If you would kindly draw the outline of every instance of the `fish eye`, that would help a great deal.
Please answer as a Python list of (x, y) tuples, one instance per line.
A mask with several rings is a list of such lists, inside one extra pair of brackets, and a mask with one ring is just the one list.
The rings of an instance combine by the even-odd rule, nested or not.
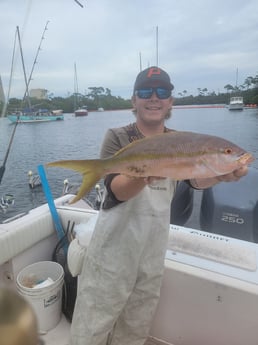
[(226, 153), (224, 154), (231, 154), (232, 153), (232, 149), (230, 148), (225, 148), (224, 152)]

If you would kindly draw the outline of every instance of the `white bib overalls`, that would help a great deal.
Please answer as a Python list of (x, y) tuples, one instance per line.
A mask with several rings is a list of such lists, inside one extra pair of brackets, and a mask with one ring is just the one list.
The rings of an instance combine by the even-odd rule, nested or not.
[(170, 215), (170, 205), (175, 189), (176, 182), (165, 178), (164, 180), (155, 180), (152, 185), (148, 185), (135, 197), (108, 210), (101, 210), (90, 244), (85, 255), (71, 329), (71, 345), (142, 345), (146, 340), (159, 297), (160, 288), (164, 265), (164, 259), (167, 246)]

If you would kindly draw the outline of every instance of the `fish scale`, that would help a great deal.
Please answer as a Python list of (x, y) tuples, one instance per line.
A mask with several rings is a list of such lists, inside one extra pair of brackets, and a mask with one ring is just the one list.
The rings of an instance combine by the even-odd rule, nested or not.
[(75, 170), (83, 175), (83, 180), (77, 196), (72, 201), (72, 203), (77, 201), (81, 198), (103, 177), (108, 174), (115, 173), (123, 174), (137, 178), (148, 177), (161, 177), (170, 178), (176, 180), (184, 180), (205, 178), (209, 178), (230, 173), (237, 169), (250, 163), (254, 160), (253, 156), (242, 148), (235, 144), (225, 139), (215, 136), (191, 132), (186, 132), (174, 131), (148, 137), (135, 141), (124, 147), (113, 156), (106, 159), (76, 160), (64, 160), (48, 163), (47, 166), (58, 167)]

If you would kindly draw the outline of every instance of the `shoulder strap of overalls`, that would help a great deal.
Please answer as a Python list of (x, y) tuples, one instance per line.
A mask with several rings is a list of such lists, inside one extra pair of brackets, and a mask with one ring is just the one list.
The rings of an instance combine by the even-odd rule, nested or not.
[(144, 138), (144, 137), (138, 129), (135, 123), (133, 123), (126, 126), (124, 126), (124, 128), (128, 136), (129, 141), (130, 143), (134, 141), (139, 139)]
[[(139, 139), (143, 139), (144, 137), (142, 133), (139, 130), (136, 125), (136, 123), (133, 123), (126, 126), (124, 126), (124, 128), (128, 136), (129, 141), (130, 143), (134, 141)], [(164, 133), (172, 131), (172, 130), (166, 127), (164, 127)]]

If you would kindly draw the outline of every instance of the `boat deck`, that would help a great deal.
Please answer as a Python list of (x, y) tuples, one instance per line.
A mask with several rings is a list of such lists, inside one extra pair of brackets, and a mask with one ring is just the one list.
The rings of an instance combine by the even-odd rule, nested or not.
[(66, 319), (64, 315), (63, 314), (61, 320), (55, 328), (51, 330), (44, 334), (43, 335), (40, 331), (40, 338), (42, 341), (44, 345), (69, 345), (70, 323), (69, 325), (69, 323)]
[[(40, 334), (40, 338), (42, 345), (69, 345), (70, 323), (66, 320), (65, 316), (62, 316), (61, 320), (57, 326), (52, 330), (48, 332), (45, 334)], [(152, 337), (149, 337), (147, 341), (146, 341), (144, 345), (174, 345)]]
[[(150, 336), (145, 345), (237, 345), (257, 345), (258, 311), (258, 247), (256, 243), (194, 229), (171, 225), (169, 235), (168, 248), (165, 261), (165, 268), (159, 303), (151, 327)], [(9, 288), (15, 288), (18, 274), (25, 267), (38, 261), (47, 261), (51, 260), (57, 239), (51, 216), (47, 205), (42, 205), (22, 217), (0, 225), (0, 241), (1, 245), (0, 258), (0, 285)], [(66, 195), (56, 201), (57, 210), (64, 228), (71, 223), (80, 224), (89, 222), (87, 229), (91, 229), (93, 218), (98, 211), (68, 205), (71, 196)], [(70, 331), (70, 324), (63, 315), (61, 320), (54, 329), (39, 335), (41, 345), (69, 345)]]

